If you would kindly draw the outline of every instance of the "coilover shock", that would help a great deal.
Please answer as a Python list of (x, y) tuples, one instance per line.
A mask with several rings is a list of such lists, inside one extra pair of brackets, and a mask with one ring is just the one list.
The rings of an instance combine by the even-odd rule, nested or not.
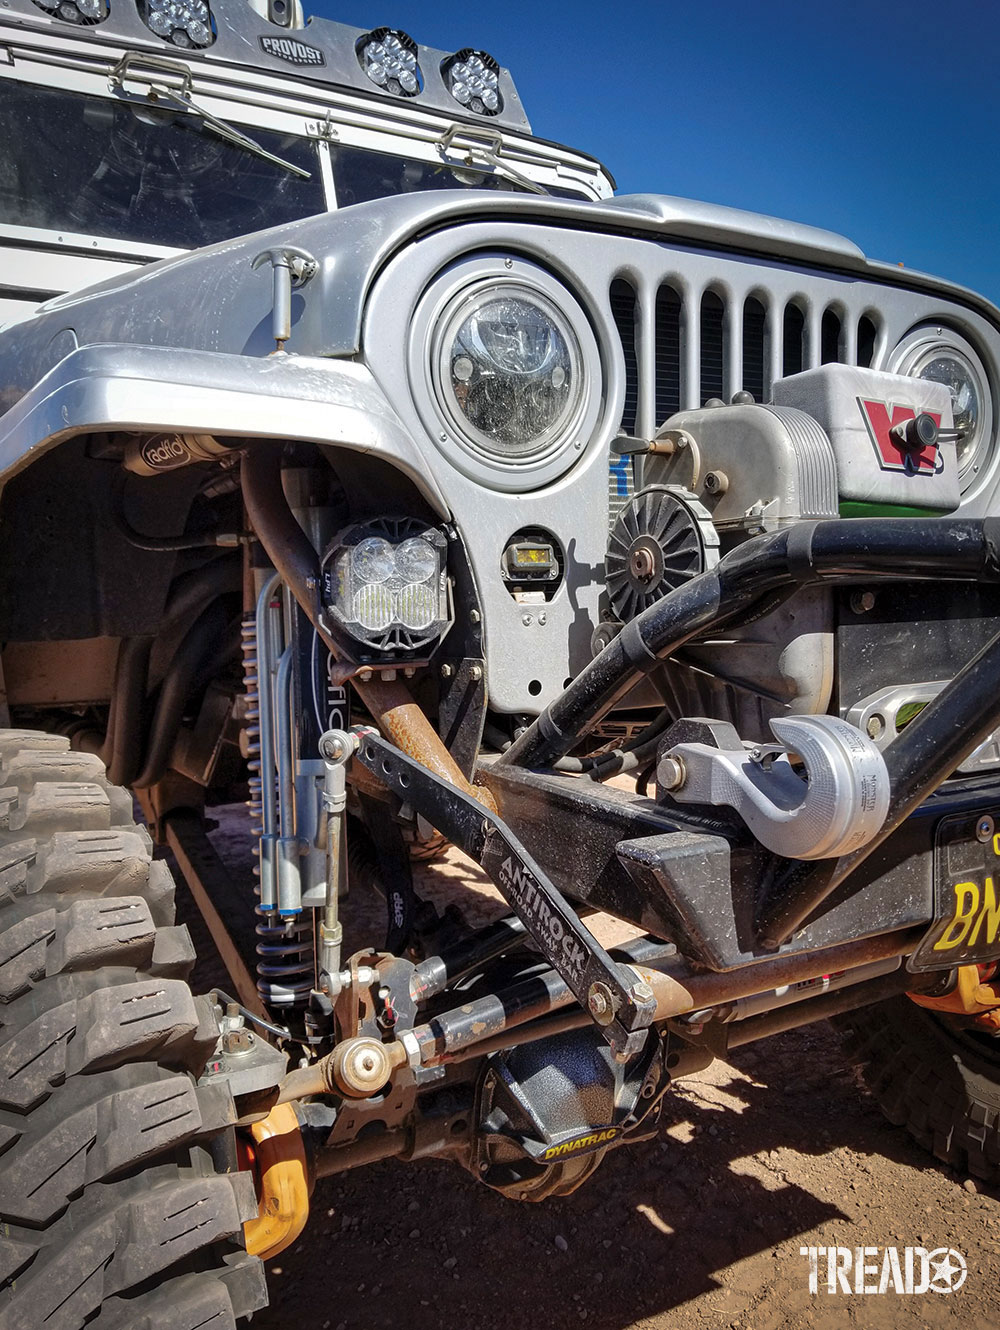
[[(244, 715), (245, 749), (249, 772), (249, 806), (250, 829), (253, 840), (255, 891), (258, 901), (255, 909), (256, 919), (258, 990), (264, 1002), (273, 1007), (306, 1006), (313, 986), (314, 966), (314, 947), (311, 911), (289, 920), (281, 919), (272, 909), (265, 909), (261, 901), (261, 861), (264, 826), (264, 780), (270, 780), (273, 793), (277, 784), (277, 773), (270, 759), (265, 772), (261, 738), (262, 715), (260, 689), (273, 686), (266, 660), (262, 666), (257, 612), (244, 614), (241, 626), (245, 700)], [(268, 718), (275, 713), (272, 705), (266, 709)], [(273, 741), (266, 746), (270, 754), (274, 751)]]

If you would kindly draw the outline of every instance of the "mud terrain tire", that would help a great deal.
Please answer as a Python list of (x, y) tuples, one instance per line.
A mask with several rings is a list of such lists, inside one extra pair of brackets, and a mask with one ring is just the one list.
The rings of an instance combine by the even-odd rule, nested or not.
[(129, 793), (110, 786), (98, 758), (70, 751), (65, 738), (24, 731), (0, 731), (0, 1220), (0, 1330), (227, 1330), (266, 1302), (261, 1263), (242, 1248), (242, 1223), (257, 1212), (251, 1177), (216, 1172), (211, 1147), (224, 1145), (236, 1114), (226, 1087), (195, 1083), (218, 1036), (209, 1000), (194, 997), (185, 980), (195, 957), (186, 928), (173, 927), (173, 885), (167, 865), (152, 861), (149, 835), (134, 823)]
[(907, 1130), (919, 1143), (947, 1165), (993, 1184), (1000, 1182), (1000, 1040), (959, 1027), (902, 996), (840, 1016), (833, 1023), (843, 1036), (848, 1054), (860, 1067), (862, 1078), (890, 1122)]

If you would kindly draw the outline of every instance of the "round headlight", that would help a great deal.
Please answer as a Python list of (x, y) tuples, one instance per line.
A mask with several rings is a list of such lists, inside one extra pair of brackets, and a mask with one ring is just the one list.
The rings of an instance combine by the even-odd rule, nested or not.
[(552, 482), (587, 451), (589, 443), (597, 437), (605, 382), (600, 352), (590, 319), (567, 285), (539, 265), (518, 255), (472, 254), (456, 261), (433, 279), (415, 307), (408, 337), (408, 367), (411, 391), (430, 438), (452, 466), (477, 482), (501, 491), (520, 492)]
[(551, 302), (521, 286), (488, 284), (464, 296), (454, 311), (440, 349), (439, 382), (447, 412), (469, 443), (491, 455), (519, 458), (543, 451), (572, 415), (580, 397), (582, 370), (579, 344), (572, 328)]
[(949, 329), (940, 327), (926, 327), (912, 331), (893, 353), (891, 368), (896, 372), (944, 384), (951, 393), (954, 425), (957, 432), (957, 451), (960, 487), (963, 493), (971, 488), (983, 470), (992, 450), (993, 432), (992, 398), (985, 369), (979, 357), (967, 341)]

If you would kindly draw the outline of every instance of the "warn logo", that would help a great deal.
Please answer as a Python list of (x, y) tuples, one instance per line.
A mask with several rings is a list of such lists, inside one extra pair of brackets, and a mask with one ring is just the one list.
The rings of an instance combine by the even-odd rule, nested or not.
[[(900, 472), (909, 475), (933, 475), (941, 472), (944, 464), (942, 455), (935, 445), (928, 446), (918, 451), (907, 446), (892, 433), (896, 428), (915, 418), (917, 413), (912, 407), (859, 398), (858, 403), (881, 469)], [(935, 423), (940, 428), (941, 413), (925, 412)]]
[(325, 66), (325, 55), (316, 48), (297, 40), (266, 35), (258, 37), (261, 48), (266, 54), (299, 66)]

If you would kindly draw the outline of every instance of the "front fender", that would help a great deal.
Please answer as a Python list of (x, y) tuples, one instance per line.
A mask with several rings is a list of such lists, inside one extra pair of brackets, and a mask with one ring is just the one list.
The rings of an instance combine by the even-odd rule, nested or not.
[(108, 344), (78, 348), (63, 358), (0, 419), (0, 485), (63, 440), (84, 433), (123, 431), (201, 433), (224, 437), (255, 437), (300, 440), (381, 456), (409, 477), (434, 510), (445, 517), (449, 509), (421, 454), (368, 370), (358, 363), (279, 353), (260, 359), (225, 353), (130, 345)]

